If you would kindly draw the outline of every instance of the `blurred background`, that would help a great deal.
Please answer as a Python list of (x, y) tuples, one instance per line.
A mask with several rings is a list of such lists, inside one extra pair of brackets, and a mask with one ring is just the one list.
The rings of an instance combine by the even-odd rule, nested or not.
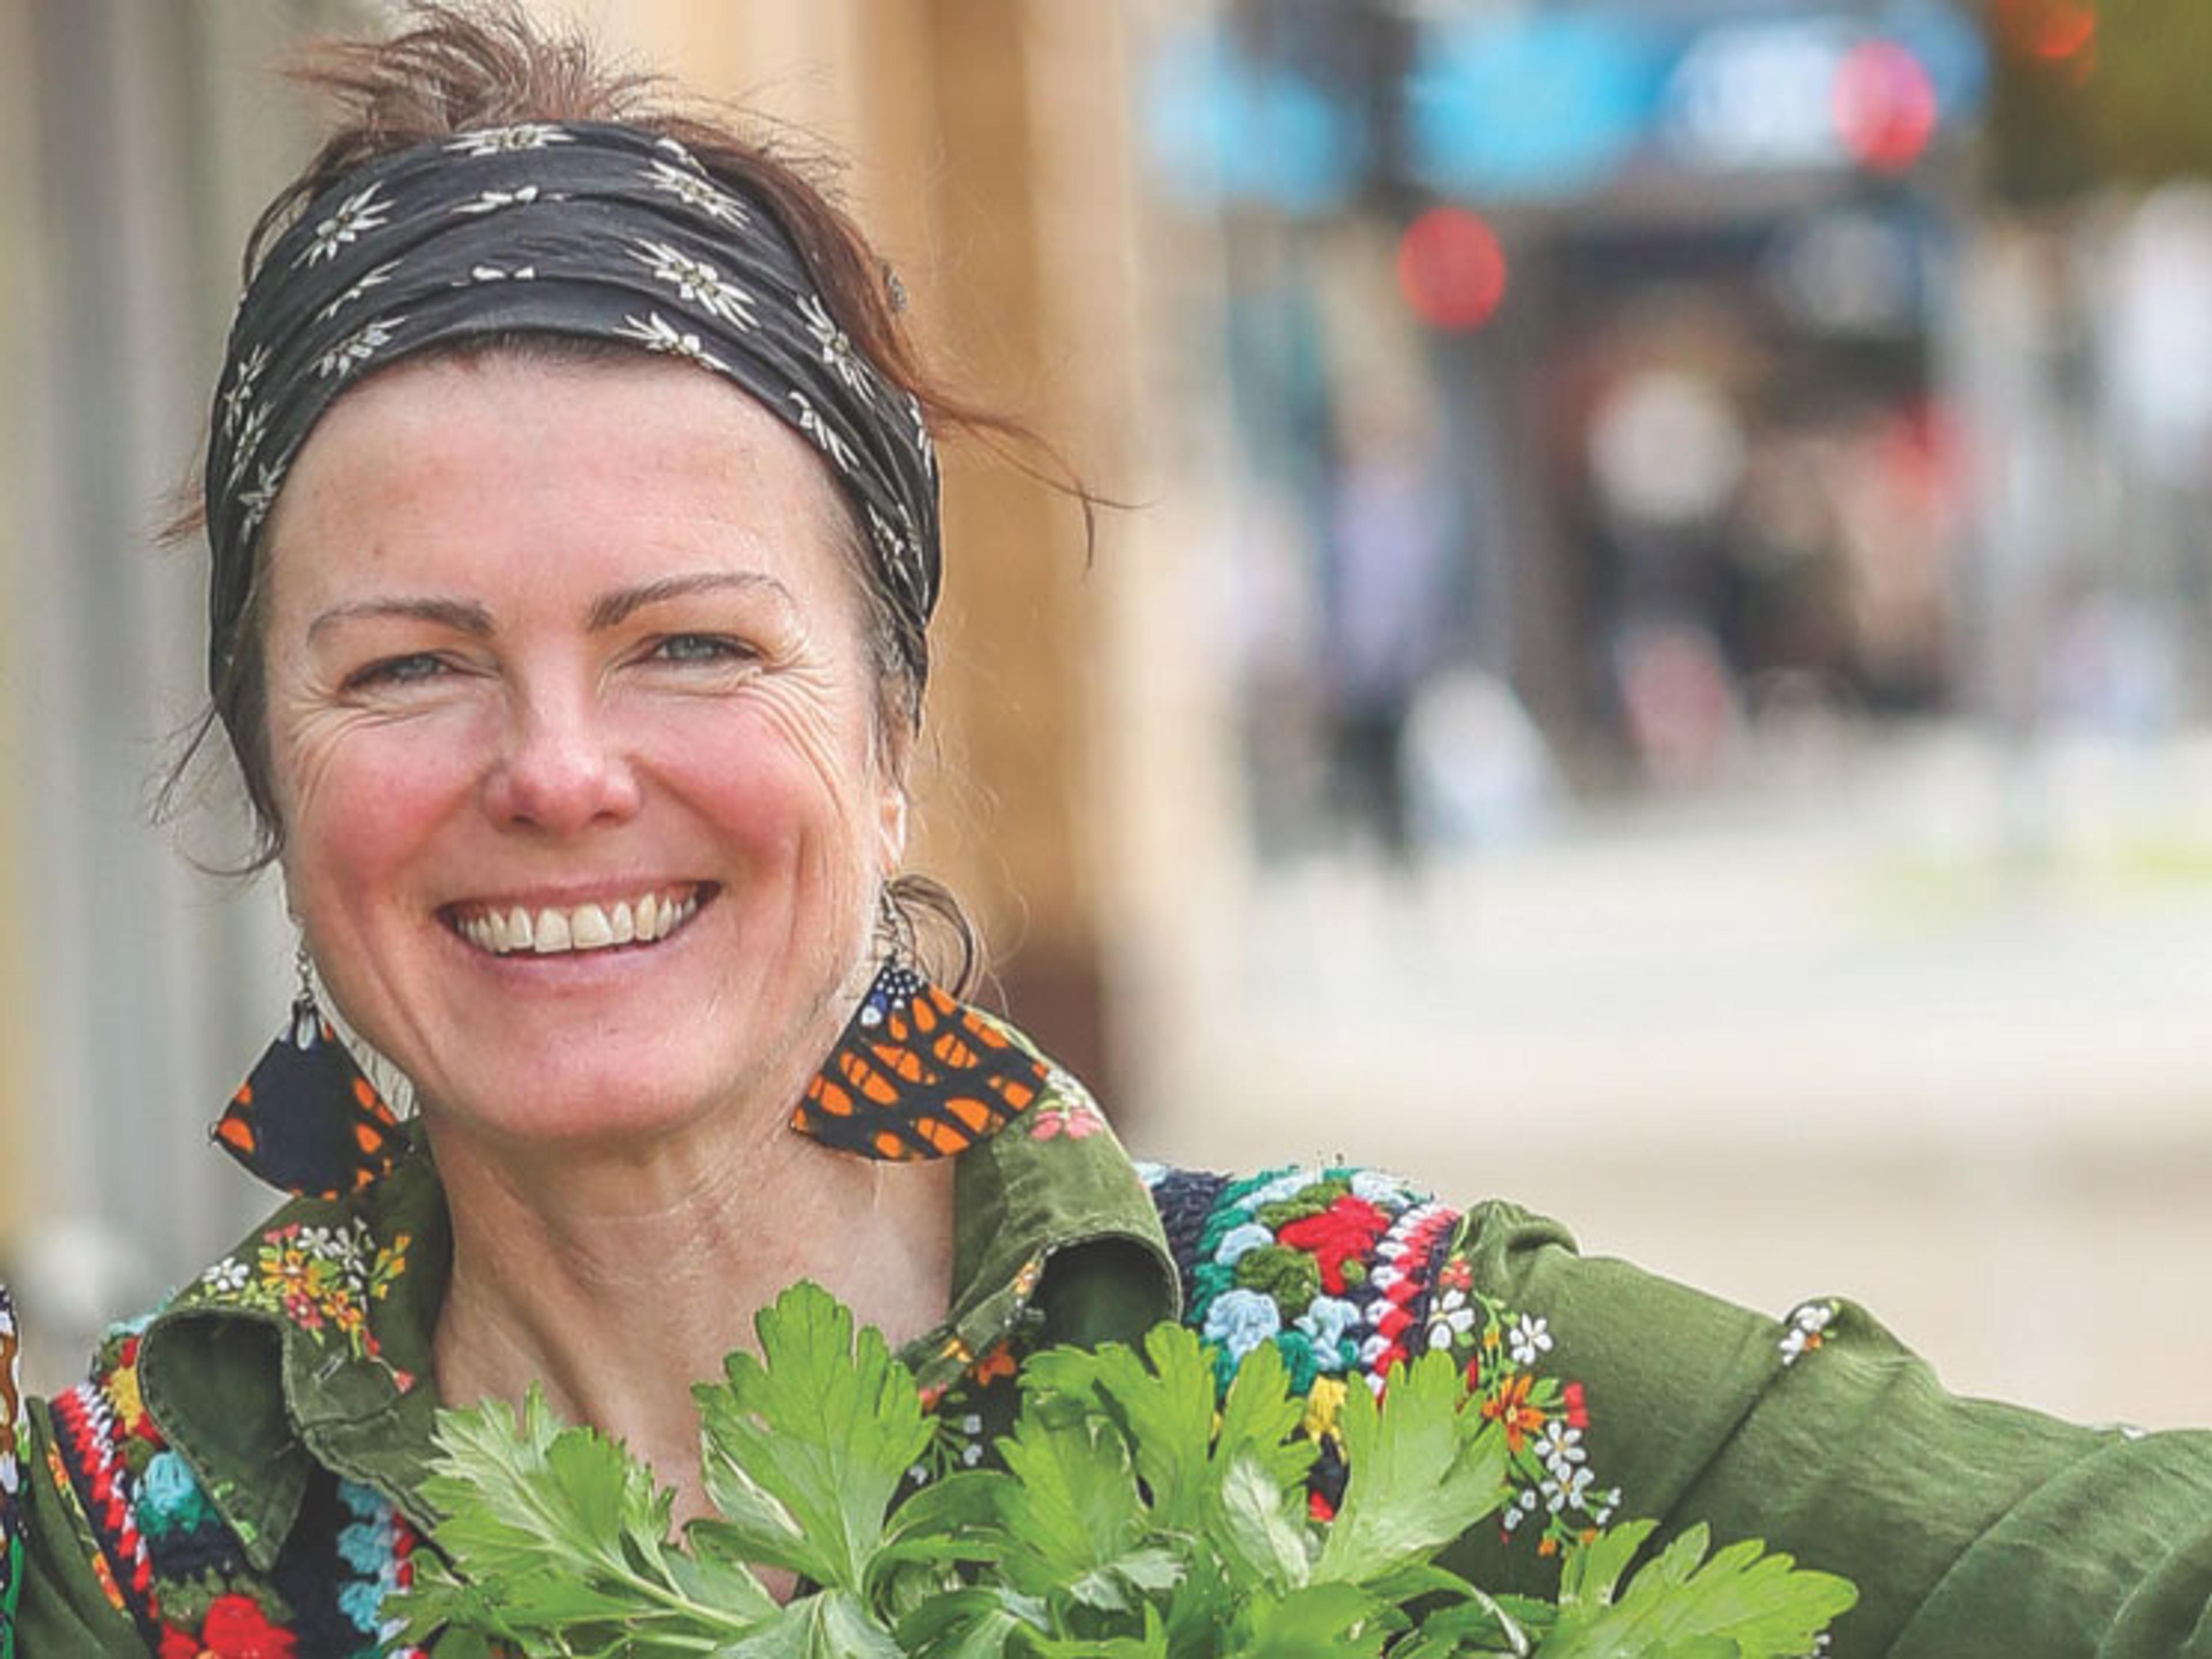
[[(2091, 1419), (2212, 1422), (2212, 1086), (2201, 1060), (2212, 1007), (2212, 9), (2196, 0), (664, 0), (563, 6), (616, 49), (823, 137), (850, 159), (842, 188), (901, 271), (922, 335), (1115, 500), (1087, 562), (1077, 509), (986, 455), (957, 457), (921, 865), (951, 881), (984, 925), (1005, 1005), (1085, 1076), (1140, 1152), (1227, 1168), (1340, 1153), (1561, 1215), (1585, 1244), (1778, 1312), (1814, 1292), (1863, 1299), (1959, 1387)], [(205, 1128), (283, 1015), (291, 946), (275, 888), (195, 874), (241, 844), (222, 793), (172, 830), (149, 823), (154, 783), (198, 698), (203, 556), (154, 547), (167, 490), (192, 462), (251, 217), (307, 152), (313, 121), (271, 67), (307, 37), (389, 20), (368, 0), (0, 0), (0, 1254), (25, 1300), (38, 1380), (66, 1377), (102, 1320), (144, 1304), (250, 1224), (267, 1200), (204, 1146)]]

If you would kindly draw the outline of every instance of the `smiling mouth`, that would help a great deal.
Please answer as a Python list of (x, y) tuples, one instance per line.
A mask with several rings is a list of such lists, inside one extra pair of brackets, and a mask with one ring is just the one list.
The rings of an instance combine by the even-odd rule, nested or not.
[(567, 907), (540, 907), (475, 905), (453, 907), (443, 917), (452, 932), (476, 948), (492, 956), (577, 954), (660, 943), (685, 926), (714, 894), (711, 886), (687, 885), (650, 891), (609, 903), (593, 902)]

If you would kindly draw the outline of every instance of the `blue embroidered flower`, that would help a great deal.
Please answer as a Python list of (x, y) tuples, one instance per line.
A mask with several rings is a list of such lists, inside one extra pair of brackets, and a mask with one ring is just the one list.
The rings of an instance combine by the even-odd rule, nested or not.
[(390, 1528), (371, 1521), (351, 1523), (339, 1531), (337, 1541), (337, 1551), (349, 1566), (362, 1573), (377, 1573), (391, 1557), (392, 1536)]
[(210, 1512), (205, 1495), (185, 1461), (173, 1450), (163, 1449), (149, 1459), (139, 1480), (139, 1518), (142, 1529), (156, 1537), (191, 1529), (208, 1520)]
[(1316, 1368), (1325, 1374), (1340, 1371), (1358, 1357), (1358, 1349), (1346, 1339), (1348, 1328), (1363, 1322), (1364, 1311), (1358, 1304), (1340, 1298), (1322, 1296), (1315, 1297), (1294, 1324), (1312, 1340)]
[(381, 1576), (349, 1583), (338, 1592), (337, 1601), (340, 1609), (359, 1631), (368, 1635), (380, 1634), (380, 1610), (391, 1584)]
[(1215, 1260), (1224, 1265), (1233, 1265), (1251, 1250), (1273, 1243), (1275, 1237), (1267, 1226), (1255, 1223), (1246, 1223), (1233, 1229), (1224, 1237), (1217, 1248)]
[(387, 1501), (371, 1486), (341, 1479), (337, 1484), (337, 1494), (347, 1510), (359, 1520), (384, 1522), (389, 1519), (393, 1510)]
[(1245, 1288), (1228, 1289), (1214, 1301), (1206, 1316), (1202, 1335), (1207, 1342), (1219, 1344), (1232, 1365), (1281, 1329), (1280, 1313), (1273, 1297)]

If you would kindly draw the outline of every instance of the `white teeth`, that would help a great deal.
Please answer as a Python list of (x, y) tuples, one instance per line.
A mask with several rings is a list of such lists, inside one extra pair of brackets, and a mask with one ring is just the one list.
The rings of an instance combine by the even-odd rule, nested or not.
[(666, 938), (697, 913), (700, 894), (695, 889), (678, 894), (647, 894), (635, 901), (620, 901), (606, 905), (590, 902), (568, 909), (548, 908), (532, 911), (518, 907), (503, 913), (494, 909), (457, 923), (460, 934), (480, 949), (498, 956), (526, 952), (547, 955), (592, 951), (634, 943), (650, 944)]

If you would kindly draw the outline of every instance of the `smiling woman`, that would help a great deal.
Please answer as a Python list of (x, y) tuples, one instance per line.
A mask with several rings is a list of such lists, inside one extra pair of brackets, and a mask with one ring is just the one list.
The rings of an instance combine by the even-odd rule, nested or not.
[[(2087, 1431), (1951, 1395), (1856, 1308), (1823, 1297), (1771, 1320), (1575, 1250), (1563, 1231), (1501, 1202), (1461, 1212), (1391, 1176), (1334, 1166), (1232, 1179), (1132, 1164), (1080, 1084), (915, 960), (905, 793), (941, 568), (933, 431), (1009, 428), (945, 394), (899, 334), (892, 288), (864, 240), (799, 173), (725, 128), (677, 115), (513, 9), (428, 7), (395, 40), (337, 48), (312, 76), (345, 107), (339, 129), (262, 222), (216, 397), (206, 471), (210, 696), (313, 965), (290, 1020), (221, 1121), (218, 1140), (289, 1196), (275, 1216), (149, 1317), (117, 1329), (79, 1384), (0, 1430), (1, 1635), (27, 1655), (312, 1659), (388, 1650), (391, 1603), (438, 1516), (428, 1479), (440, 1407), (544, 1396), (652, 1461), (685, 1516), (705, 1506), (692, 1395), (787, 1285), (817, 1280), (897, 1344), (933, 1414), (906, 1490), (998, 1455), (1030, 1358), (1180, 1320), (1205, 1338), (1223, 1397), (1252, 1353), (1280, 1357), (1313, 1515), (1334, 1517), (1364, 1401), (1411, 1359), (1508, 1449), (1499, 1519), (1457, 1540), (1449, 1565), (1495, 1589), (1557, 1595), (1562, 1559), (1627, 1515), (1766, 1540), (1859, 1584), (1834, 1654), (2144, 1656), (2212, 1651), (2212, 1438)], [(317, 997), (410, 1084), (416, 1116), (404, 1124), (371, 1085)]]

